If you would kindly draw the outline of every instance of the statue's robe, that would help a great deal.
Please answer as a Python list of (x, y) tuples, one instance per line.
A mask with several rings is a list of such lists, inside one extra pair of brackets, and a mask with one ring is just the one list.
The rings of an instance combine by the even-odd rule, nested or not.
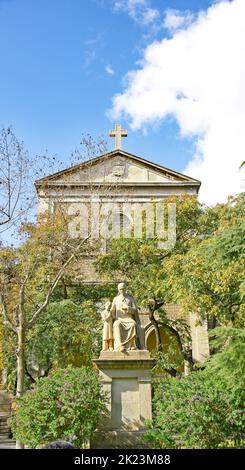
[(113, 340), (113, 320), (110, 311), (104, 310), (101, 315), (103, 323), (103, 341)]
[[(137, 307), (135, 303), (134, 298), (128, 294), (120, 294), (113, 299), (111, 310), (114, 320), (113, 326), (114, 342), (114, 350), (120, 350), (121, 347), (128, 349), (133, 346), (134, 348), (136, 345), (136, 339), (137, 335), (136, 330), (136, 322), (134, 318), (137, 313)], [(125, 306), (127, 310), (123, 309)]]

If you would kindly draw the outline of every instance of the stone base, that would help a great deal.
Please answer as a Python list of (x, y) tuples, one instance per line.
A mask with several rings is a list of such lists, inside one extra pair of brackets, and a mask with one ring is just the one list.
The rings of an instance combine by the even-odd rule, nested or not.
[(144, 440), (145, 431), (106, 431), (104, 432), (100, 430), (96, 432), (93, 438), (90, 443), (90, 448), (95, 449), (146, 449), (150, 448), (149, 444)]
[(150, 354), (148, 350), (129, 350), (124, 352), (114, 351), (101, 351), (99, 358), (94, 360), (93, 362), (98, 365), (99, 368), (104, 365), (109, 365), (110, 368), (115, 366), (117, 369), (119, 365), (119, 361), (122, 365), (124, 364), (125, 366), (130, 363), (134, 362), (134, 364), (139, 366), (139, 367), (144, 365), (144, 361), (148, 361), (146, 363), (147, 365), (149, 360), (152, 361)]
[(151, 370), (154, 364), (154, 360), (150, 358), (150, 353), (146, 350), (131, 350), (126, 352), (110, 351), (102, 351), (99, 358), (94, 361), (100, 372), (100, 377), (104, 391), (108, 395), (107, 415), (102, 418), (94, 438), (91, 442), (91, 448), (148, 448), (143, 438), (146, 428), (145, 420), (151, 420)]

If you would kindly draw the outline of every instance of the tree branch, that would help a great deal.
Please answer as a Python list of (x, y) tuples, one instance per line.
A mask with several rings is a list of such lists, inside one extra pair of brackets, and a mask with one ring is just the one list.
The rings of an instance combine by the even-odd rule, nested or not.
[(26, 325), (28, 329), (32, 328), (35, 324), (40, 313), (47, 308), (50, 298), (54, 291), (66, 268), (75, 257), (76, 252), (80, 249), (83, 244), (89, 239), (89, 236), (88, 236), (79, 244), (75, 251), (62, 266), (56, 275), (48, 290), (46, 297), (44, 301), (38, 309), (37, 309), (32, 318)]
[(4, 320), (4, 324), (5, 324), (16, 334), (17, 334), (17, 330), (13, 323), (12, 322), (8, 314), (7, 310), (7, 306), (2, 292), (0, 292), (0, 304), (2, 307), (3, 316)]
[(36, 381), (33, 377), (28, 370), (26, 362), (26, 359), (25, 361), (25, 371), (26, 375), (30, 378), (32, 384), (35, 384), (36, 382)]
[[(149, 308), (149, 318), (155, 329), (156, 335), (156, 347), (157, 351), (161, 351), (163, 348), (160, 331), (159, 325), (164, 326), (169, 329), (176, 339), (185, 360), (193, 367), (194, 363), (191, 352), (188, 354), (185, 350), (183, 346), (181, 338), (179, 332), (173, 327), (169, 323), (167, 324), (164, 323), (155, 319), (154, 315), (155, 311), (164, 305), (164, 301), (160, 301), (154, 298), (149, 300), (148, 304)], [(175, 369), (169, 370), (166, 369), (171, 375), (176, 376), (177, 373)]]
[(162, 301), (158, 301), (154, 298), (155, 299), (150, 299), (148, 303), (149, 311), (149, 318), (151, 322), (154, 327), (156, 335), (156, 347), (157, 351), (163, 350), (162, 349), (162, 345), (160, 331), (157, 320), (156, 320), (153, 313), (165, 303)]

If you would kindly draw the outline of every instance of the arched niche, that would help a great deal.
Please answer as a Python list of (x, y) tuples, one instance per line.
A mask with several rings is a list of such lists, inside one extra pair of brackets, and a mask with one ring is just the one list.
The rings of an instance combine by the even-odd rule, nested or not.
[[(174, 342), (174, 349), (172, 353), (171, 351), (170, 357), (173, 361), (177, 359), (180, 364), (178, 368), (179, 372), (184, 370), (184, 359), (182, 362), (181, 348), (172, 332), (168, 328), (167, 326), (159, 326), (161, 341), (163, 345), (163, 353), (167, 353), (172, 342)], [(145, 330), (145, 339), (146, 347), (150, 352), (154, 352), (156, 349), (156, 332), (154, 326), (150, 323)]]

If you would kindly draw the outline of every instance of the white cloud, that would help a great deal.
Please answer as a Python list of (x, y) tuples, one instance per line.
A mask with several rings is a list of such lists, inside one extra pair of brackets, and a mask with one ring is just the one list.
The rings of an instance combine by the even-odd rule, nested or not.
[(89, 70), (90, 66), (95, 62), (98, 56), (99, 51), (104, 47), (103, 33), (98, 33), (98, 34), (84, 41), (83, 46), (83, 69), (88, 70)]
[(194, 15), (190, 12), (182, 12), (178, 10), (172, 9), (166, 9), (165, 14), (164, 22), (163, 24), (165, 28), (172, 32), (177, 30), (177, 29), (185, 27), (189, 25), (194, 19)]
[(113, 76), (115, 73), (114, 69), (109, 65), (108, 64), (105, 68), (106, 73), (109, 75)]
[(137, 23), (145, 26), (151, 24), (159, 17), (159, 13), (157, 9), (151, 8), (148, 0), (114, 0), (114, 7), (115, 11), (122, 11), (126, 13)]
[(245, 10), (245, 0), (224, 1), (212, 5), (206, 12), (201, 12), (192, 24), (174, 33), (171, 38), (153, 42), (145, 49), (144, 58), (139, 69), (128, 73), (124, 92), (114, 96), (110, 115), (115, 119), (124, 114), (130, 120), (132, 129), (141, 129), (170, 115), (174, 116), (178, 123), (182, 137), (193, 136), (195, 144), (195, 152), (184, 172), (203, 181), (200, 197), (206, 204), (224, 200), (227, 195), (239, 192), (241, 175), (238, 169), (245, 156), (245, 30), (244, 26)]
[(146, 8), (146, 9), (143, 15), (143, 24), (147, 25), (147, 24), (151, 23), (156, 20), (159, 16), (159, 14), (158, 10), (150, 8)]

